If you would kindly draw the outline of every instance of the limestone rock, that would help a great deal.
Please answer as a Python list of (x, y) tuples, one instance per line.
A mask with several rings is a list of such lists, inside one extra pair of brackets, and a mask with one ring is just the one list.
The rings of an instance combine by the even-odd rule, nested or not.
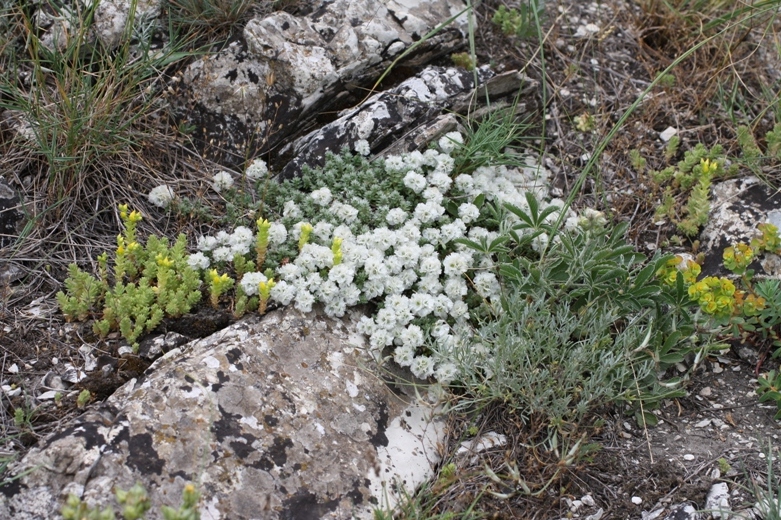
[[(713, 185), (711, 196), (711, 209), (708, 222), (701, 234), (702, 248), (706, 255), (703, 271), (706, 275), (718, 272), (722, 262), (722, 255), (725, 248), (741, 241), (748, 243), (753, 236), (757, 235), (757, 225), (775, 219), (781, 209), (781, 198), (754, 176), (750, 176), (724, 181)], [(773, 275), (781, 274), (781, 263), (776, 255), (763, 255), (764, 266), (752, 266), (758, 273)]]
[(193, 482), (201, 489), (201, 519), (370, 518), (372, 509), (399, 488), (411, 490), (431, 474), (431, 465), (439, 461), (435, 447), (444, 430), (427, 406), (411, 405), (391, 392), (370, 368), (372, 361), (361, 348), (363, 337), (354, 331), (358, 316), (335, 320), (313, 312), (305, 315), (287, 307), (262, 317), (249, 317), (216, 334), (165, 354), (140, 379), (129, 381), (108, 400), (51, 435), (14, 467), (14, 474), (23, 476), (1, 489), (0, 518), (54, 519), (67, 494), (74, 493), (95, 506), (113, 503), (112, 488), (128, 489), (137, 481), (145, 485), (154, 506), (146, 518), (158, 520), (160, 504), (178, 506), (184, 483)]
[[(402, 63), (408, 66), (417, 66), (454, 51), (465, 43), (466, 16), (462, 16), (427, 40), (421, 41), (432, 29), (464, 10), (466, 4), (461, 0), (425, 0), (418, 2), (399, 2), (392, 0), (320, 0), (308, 15), (296, 16), (283, 12), (252, 19), (246, 25), (241, 38), (216, 55), (195, 61), (185, 72), (182, 83), (191, 95), (182, 117), (198, 128), (195, 135), (213, 146), (214, 159), (237, 164), (245, 159), (245, 151), (269, 150), (293, 135), (301, 135), (321, 112), (343, 106), (351, 95), (359, 99), (392, 61), (417, 42), (418, 46)], [(253, 142), (246, 141), (251, 134)], [(285, 124), (295, 120), (295, 125)]]
[[(337, 153), (344, 147), (354, 149), (354, 143), (361, 139), (369, 141), (372, 151), (399, 154), (423, 148), (440, 136), (457, 128), (459, 122), (453, 113), (462, 113), (479, 101), (481, 95), (475, 95), (474, 73), (461, 68), (429, 67), (390, 90), (372, 96), (357, 107), (342, 112), (338, 119), (298, 139), (281, 150), (280, 155), (293, 157), (280, 172), (280, 178), (290, 178), (298, 175), (304, 165), (313, 167), (322, 165), (326, 150)], [(531, 85), (515, 71), (497, 76), (487, 67), (477, 70), (478, 90), (487, 89), (496, 107), (503, 107), (500, 97), (515, 93), (524, 85)]]

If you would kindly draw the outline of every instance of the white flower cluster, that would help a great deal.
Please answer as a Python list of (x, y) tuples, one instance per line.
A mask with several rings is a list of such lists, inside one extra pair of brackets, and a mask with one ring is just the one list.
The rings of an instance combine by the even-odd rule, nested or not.
[(269, 171), (266, 162), (259, 158), (254, 160), (247, 168), (245, 172), (246, 177), (250, 180), (255, 181), (262, 179), (266, 177)]
[(212, 187), (215, 191), (219, 193), (226, 190), (232, 188), (234, 181), (230, 173), (225, 171), (221, 171), (214, 175), (212, 183)]
[(161, 208), (166, 208), (171, 202), (175, 198), (175, 194), (172, 188), (166, 185), (161, 185), (152, 189), (148, 195), (149, 202), (154, 205)]
[[(474, 174), (451, 177), (454, 162), (449, 153), (464, 141), (459, 133), (450, 133), (439, 140), (440, 149), (388, 157), (383, 161), (387, 171), (403, 174), (403, 184), (416, 194), (418, 202), (410, 212), (399, 208), (384, 208), (386, 225), (358, 234), (349, 227), (357, 218), (358, 210), (323, 186), (308, 194), (316, 205), (328, 209), (336, 218), (337, 223), (313, 222), (308, 241), (293, 260), (277, 268), (270, 299), (284, 305), (292, 304), (300, 311), (309, 312), (315, 302), (323, 302), (327, 315), (339, 317), (351, 306), (370, 299), (378, 302), (380, 309), (375, 316), (362, 318), (358, 330), (368, 336), (371, 352), (379, 359), (385, 347), (393, 347), (393, 359), (420, 378), (434, 377), (443, 383), (458, 378), (458, 370), (448, 352), (465, 339), (462, 331), (468, 329), (469, 310), (465, 298), (472, 290), (490, 305), (500, 297), (502, 288), (493, 270), (492, 259), (453, 241), (466, 237), (474, 241), (495, 239), (497, 233), (475, 225), (480, 219), (480, 210), (474, 203), (478, 196), (528, 209), (524, 193), (531, 190), (540, 201), (547, 196), (545, 169), (533, 164), (525, 168), (481, 167)], [(237, 254), (248, 254), (254, 242), (253, 232), (241, 226), (233, 232), (201, 237), (198, 241), (199, 252), (188, 257), (191, 266), (205, 269), (213, 262), (229, 261)], [(287, 228), (279, 223), (272, 223), (269, 232), (269, 247), (286, 243), (296, 247), (304, 226), (302, 209), (293, 201), (288, 201), (282, 210), (284, 218), (296, 223)], [(246, 273), (239, 282), (246, 295), (257, 294), (258, 283), (267, 279), (262, 273)], [(220, 182), (215, 176), (215, 186), (229, 187), (233, 180), (226, 174)], [(537, 239), (538, 247), (548, 241), (545, 235)], [(423, 346), (429, 346), (431, 355), (421, 354)], [(552, 222), (559, 216), (555, 212), (547, 218)], [(361, 142), (359, 153), (369, 153)]]

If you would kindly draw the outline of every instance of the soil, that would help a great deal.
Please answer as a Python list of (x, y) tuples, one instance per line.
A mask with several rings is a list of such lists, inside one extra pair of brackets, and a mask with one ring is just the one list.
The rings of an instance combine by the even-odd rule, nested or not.
[[(571, 466), (538, 455), (541, 451), (529, 447), (536, 436), (499, 407), (481, 413), (478, 436), (492, 431), (506, 435), (507, 443), (459, 463), (456, 478), (434, 484), (433, 512), (466, 510), (475, 499), (487, 518), (516, 519), (598, 518), (613, 519), (661, 518), (683, 503), (704, 510), (707, 495), (714, 483), (727, 482), (732, 510), (745, 512), (755, 503), (754, 486), (767, 489), (768, 453), (779, 454), (781, 428), (774, 403), (759, 404), (755, 390), (757, 374), (778, 368), (779, 362), (741, 344), (701, 361), (689, 378), (686, 397), (665, 401), (656, 412), (660, 424), (643, 429), (621, 410), (607, 410), (590, 440), (601, 448)], [(588, 3), (572, 0), (546, 1), (544, 69), (532, 41), (502, 34), (490, 20), (499, 4), (498, 0), (485, 1), (478, 9), (478, 63), (492, 63), (497, 70), (522, 69), (547, 85), (539, 100), (547, 106), (548, 120), (536, 122), (536, 129), (548, 136), (542, 143), (546, 165), (555, 173), (555, 191), (567, 195), (597, 145), (642, 92), (674, 59), (695, 43), (702, 23), (708, 23), (707, 12), (688, 12), (686, 16), (672, 16), (653, 0)], [(728, 43), (729, 53), (717, 43), (709, 44), (673, 70), (670, 82), (655, 88), (609, 144), (597, 163), (596, 172), (580, 189), (575, 207), (594, 207), (607, 212), (614, 220), (630, 222), (630, 239), (641, 250), (697, 250), (691, 240), (676, 240), (673, 224), (656, 225), (654, 215), (661, 193), (643, 174), (632, 167), (627, 151), (638, 148), (653, 169), (667, 166), (659, 133), (671, 126), (679, 130), (682, 149), (718, 143), (737, 156), (736, 126), (742, 122), (752, 123), (757, 136), (772, 128), (772, 112), (761, 100), (762, 91), (779, 86), (781, 61), (772, 44), (781, 25), (778, 15), (755, 31), (744, 31)], [(46, 266), (28, 262), (27, 278), (0, 280), (0, 333), (2, 384), (23, 390), (16, 395), (4, 394), (0, 408), (0, 459), (23, 456), (24, 451), (78, 412), (77, 397), (82, 388), (91, 390), (94, 399), (104, 399), (121, 384), (145, 370), (151, 360), (121, 351), (119, 337), (100, 342), (86, 326), (64, 323), (52, 295), (65, 273), (44, 274)], [(187, 323), (167, 323), (160, 333), (177, 331), (192, 339), (227, 325), (230, 317), (198, 315)], [(80, 369), (89, 361), (81, 345), (95, 347), (96, 373), (74, 384), (62, 381), (69, 367)], [(477, 420), (454, 417), (447, 452), (451, 455)], [(35, 402), (30, 396), (39, 394), (43, 386), (61, 392), (61, 398)], [(594, 119), (594, 131), (578, 131), (575, 118), (587, 114)], [(511, 475), (514, 466), (538, 497), (519, 493), (519, 480)], [(489, 464), (498, 476), (499, 483), (488, 478), (483, 464)], [(779, 172), (764, 171), (769, 182), (778, 181)], [(14, 411), (25, 410), (24, 420), (14, 422)], [(46, 278), (46, 282), (32, 283), (29, 278)]]

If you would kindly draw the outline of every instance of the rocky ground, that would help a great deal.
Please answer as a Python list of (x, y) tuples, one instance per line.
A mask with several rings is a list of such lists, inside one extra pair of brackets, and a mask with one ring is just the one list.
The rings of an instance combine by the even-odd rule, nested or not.
[[(731, 344), (719, 354), (701, 361), (690, 377), (686, 397), (665, 402), (658, 412), (659, 426), (643, 429), (619, 410), (606, 410), (604, 422), (591, 439), (602, 448), (573, 467), (559, 468), (553, 460), (536, 460), (525, 446), (531, 434), (497, 408), (483, 412), (479, 418), (453, 418), (448, 453), (452, 453), (465, 436), (466, 425), (479, 422), (478, 436), (493, 432), (504, 435), (507, 441), (486, 451), (447, 485), (431, 491), (433, 511), (464, 510), (477, 499), (478, 509), (491, 518), (546, 519), (562, 518), (619, 519), (691, 518), (695, 516), (670, 516), (687, 504), (698, 511), (714, 507), (705, 497), (725, 489), (730, 509), (746, 517), (757, 500), (753, 488), (767, 489), (768, 453), (778, 453), (780, 431), (773, 403), (759, 404), (755, 391), (757, 374), (779, 367), (763, 346)], [(486, 2), (478, 8), (477, 55), (480, 64), (490, 63), (497, 71), (521, 69), (537, 80), (547, 79), (547, 89), (527, 101), (530, 107), (545, 107), (546, 118), (532, 119), (533, 130), (547, 138), (534, 143), (555, 175), (555, 187), (564, 196), (600, 142), (633, 102), (673, 60), (697, 42), (698, 29), (709, 20), (707, 10), (684, 9), (679, 17), (663, 9), (660, 2), (611, 0), (595, 3), (560, 0), (545, 3), (543, 52), (530, 40), (502, 34), (490, 21), (499, 2)], [(752, 30), (737, 31), (726, 40), (708, 44), (670, 72), (674, 79), (653, 88), (639, 108), (607, 146), (592, 177), (582, 187), (575, 206), (603, 209), (615, 220), (631, 222), (631, 239), (641, 251), (697, 249), (690, 239), (676, 240), (674, 225), (655, 223), (654, 212), (660, 200), (660, 190), (632, 166), (627, 151), (638, 148), (653, 169), (665, 166), (663, 131), (676, 128), (684, 150), (697, 143), (722, 145), (729, 153), (738, 154), (736, 125), (753, 123), (756, 135), (764, 135), (781, 109), (761, 97), (767, 90), (778, 92), (781, 65), (777, 49), (779, 20), (777, 16)], [(45, 262), (29, 263), (39, 281), (28, 283), (23, 275), (7, 274), (0, 282), (0, 334), (3, 405), (0, 409), (1, 460), (11, 460), (80, 411), (76, 404), (77, 390), (88, 388), (97, 400), (104, 398), (125, 381), (143, 372), (147, 365), (118, 361), (118, 337), (97, 346), (89, 328), (63, 323), (52, 296), (63, 272), (47, 273)], [(535, 498), (514, 493), (510, 467), (515, 464), (529, 483), (544, 482), (560, 469), (551, 486)], [(203, 336), (228, 324), (229, 317), (211, 315), (195, 321), (204, 325)], [(492, 483), (482, 468), (489, 461), (502, 483)], [(771, 183), (781, 180), (771, 166), (760, 172)], [(577, 129), (583, 115), (592, 117), (593, 129)], [(493, 492), (506, 497), (482, 493), (486, 486)]]

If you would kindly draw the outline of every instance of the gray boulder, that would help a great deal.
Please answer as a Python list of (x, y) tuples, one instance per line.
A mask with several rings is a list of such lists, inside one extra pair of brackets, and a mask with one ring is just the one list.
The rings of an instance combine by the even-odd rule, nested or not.
[(238, 164), (249, 154), (273, 148), (293, 135), (302, 135), (320, 113), (344, 106), (351, 98), (354, 102), (365, 96), (366, 90), (395, 59), (417, 42), (417, 47), (402, 63), (407, 66), (419, 66), (454, 51), (465, 44), (466, 17), (462, 16), (427, 40), (421, 41), (430, 31), (466, 8), (464, 1), (428, 0), (417, 2), (398, 2), (391, 0), (322, 0), (306, 16), (296, 16), (283, 12), (250, 20), (245, 27), (242, 37), (217, 54), (196, 61), (185, 71), (182, 82), (188, 94), (182, 105), (182, 118), (197, 128), (196, 134), (213, 160)]
[(0, 518), (31, 519), (54, 519), (69, 492), (94, 505), (113, 504), (112, 489), (127, 489), (139, 481), (147, 488), (153, 505), (147, 519), (159, 519), (159, 505), (178, 506), (184, 485), (192, 481), (202, 492), (200, 507), (202, 519), (335, 519), (370, 518), (373, 507), (388, 503), (400, 489), (411, 490), (432, 474), (431, 466), (440, 460), (436, 448), (443, 434), (442, 422), (432, 418), (432, 408), (391, 392), (380, 378), (371, 358), (362, 349), (363, 337), (354, 330), (358, 315), (337, 321), (315, 312), (305, 315), (287, 307), (262, 317), (251, 316), (213, 335), (165, 354), (141, 378), (129, 381), (109, 399), (51, 435), (12, 468), (18, 479), (5, 486), (0, 494)]
[[(422, 71), (393, 88), (374, 95), (355, 108), (343, 111), (336, 120), (296, 140), (282, 149), (280, 155), (293, 157), (280, 171), (280, 178), (289, 178), (299, 175), (304, 165), (312, 167), (321, 166), (327, 150), (337, 153), (344, 147), (352, 149), (356, 140), (367, 140), (374, 152), (402, 154), (423, 148), (446, 133), (457, 129), (459, 123), (456, 114), (464, 114), (484, 99), (484, 90), (489, 91), (494, 108), (506, 108), (501, 101), (503, 97), (516, 94), (521, 87), (534, 85), (534, 81), (526, 80), (516, 71), (496, 75), (487, 67), (478, 69), (477, 74), (462, 68), (427, 67)], [(475, 77), (479, 84), (475, 88)]]

